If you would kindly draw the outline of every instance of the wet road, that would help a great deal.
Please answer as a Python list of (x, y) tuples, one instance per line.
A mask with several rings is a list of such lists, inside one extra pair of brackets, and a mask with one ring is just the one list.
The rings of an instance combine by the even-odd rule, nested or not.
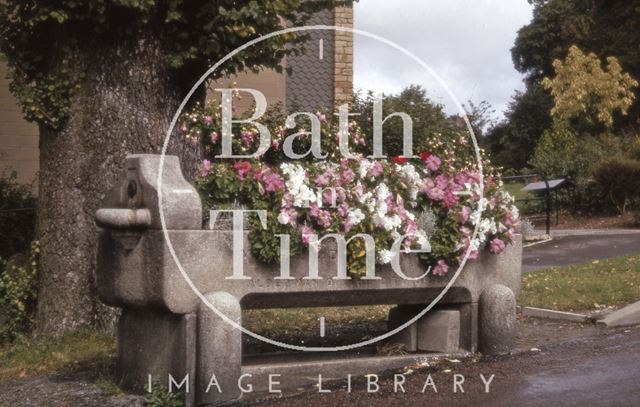
[[(585, 338), (578, 339), (513, 356), (480, 359), (476, 362), (451, 363), (418, 371), (406, 376), (406, 381), (403, 386), (406, 392), (394, 392), (394, 378), (391, 373), (379, 379), (380, 391), (368, 394), (364, 378), (354, 384), (350, 394), (343, 384), (331, 387), (332, 393), (319, 394), (316, 390), (291, 398), (261, 402), (253, 405), (270, 406), (411, 406), (464, 406), (640, 406), (640, 326)], [(463, 393), (458, 389), (454, 394), (454, 375), (464, 376)], [(438, 392), (434, 392), (431, 384), (421, 393), (430, 373)], [(494, 375), (487, 394), (480, 373), (487, 379)]]
[(589, 262), (598, 259), (603, 259), (640, 253), (640, 233), (626, 233), (622, 234), (590, 235), (558, 237), (551, 241), (524, 248), (523, 253), (523, 273), (544, 268)]

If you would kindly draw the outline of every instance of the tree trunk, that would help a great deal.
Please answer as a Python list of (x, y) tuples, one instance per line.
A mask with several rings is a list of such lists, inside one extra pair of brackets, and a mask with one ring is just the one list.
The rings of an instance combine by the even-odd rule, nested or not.
[(38, 307), (36, 321), (37, 333), (57, 334), (83, 326), (99, 326), (113, 322), (113, 311), (102, 305), (96, 297), (95, 280), (97, 237), (94, 215), (103, 197), (121, 175), (126, 155), (132, 153), (159, 153), (169, 124), (184, 94), (179, 83), (173, 79), (163, 62), (161, 48), (157, 40), (149, 39), (104, 48), (79, 51), (77, 55), (78, 74), (84, 73), (73, 98), (69, 119), (61, 129), (55, 131), (41, 127), (38, 224), (38, 233), (41, 246)]

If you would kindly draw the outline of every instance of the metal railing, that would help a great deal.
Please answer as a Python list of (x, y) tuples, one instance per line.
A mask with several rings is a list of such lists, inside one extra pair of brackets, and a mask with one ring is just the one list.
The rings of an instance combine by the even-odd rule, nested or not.
[[(545, 207), (546, 219), (545, 223), (546, 229), (546, 235), (550, 234), (551, 220), (551, 192), (548, 180), (545, 175), (533, 174), (523, 175), (502, 177), (502, 181), (516, 180), (523, 179), (538, 178), (542, 180), (546, 186), (544, 196), (545, 197), (539, 198), (516, 199), (516, 202), (543, 201), (545, 202)], [(556, 218), (558, 218), (557, 207), (556, 209)]]

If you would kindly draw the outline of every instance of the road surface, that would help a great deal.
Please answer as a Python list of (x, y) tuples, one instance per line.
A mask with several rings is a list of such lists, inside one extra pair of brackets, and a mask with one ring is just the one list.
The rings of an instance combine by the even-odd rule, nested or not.
[[(341, 384), (330, 387), (331, 393), (320, 393), (315, 389), (294, 397), (253, 402), (247, 405), (299, 407), (324, 406), (540, 406), (640, 406), (640, 327), (634, 327), (570, 341), (517, 355), (481, 359), (476, 362), (448, 363), (444, 365), (417, 371), (407, 376), (403, 387), (406, 392), (394, 391), (394, 377), (392, 372), (379, 378), (379, 392), (367, 393), (365, 379), (361, 378), (353, 385), (351, 393), (347, 392), (346, 385)], [(465, 380), (462, 386), (465, 393), (452, 391), (454, 375)], [(430, 373), (438, 392), (434, 393), (431, 384), (421, 393)], [(487, 394), (480, 373), (487, 379), (494, 375)]]
[(551, 241), (524, 248), (523, 253), (523, 273), (549, 267), (560, 266), (589, 262), (598, 259), (603, 259), (640, 253), (640, 233), (623, 233), (619, 234), (593, 235), (584, 235), (557, 237)]

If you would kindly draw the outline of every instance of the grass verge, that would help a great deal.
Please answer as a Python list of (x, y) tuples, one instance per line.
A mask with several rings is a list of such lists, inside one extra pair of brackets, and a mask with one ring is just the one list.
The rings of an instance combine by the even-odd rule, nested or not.
[(81, 330), (56, 338), (48, 338), (34, 339), (26, 337), (19, 338), (13, 343), (0, 345), (0, 382), (41, 374), (68, 370), (89, 369), (96, 371), (106, 371), (112, 362), (116, 347), (114, 338), (106, 334), (90, 330)]
[(629, 256), (595, 261), (583, 264), (551, 268), (524, 274), (522, 284), (521, 305), (568, 311), (585, 310), (593, 310), (607, 306), (616, 306), (623, 305), (640, 300), (640, 254)]
[(343, 324), (358, 324), (371, 321), (386, 320), (391, 306), (383, 305), (377, 306), (333, 307), (303, 308), (282, 309), (248, 310), (243, 312), (243, 326), (253, 332), (263, 335), (281, 335), (297, 331), (305, 331), (314, 332), (319, 329), (320, 323), (319, 318), (324, 317), (326, 326), (337, 326)]

